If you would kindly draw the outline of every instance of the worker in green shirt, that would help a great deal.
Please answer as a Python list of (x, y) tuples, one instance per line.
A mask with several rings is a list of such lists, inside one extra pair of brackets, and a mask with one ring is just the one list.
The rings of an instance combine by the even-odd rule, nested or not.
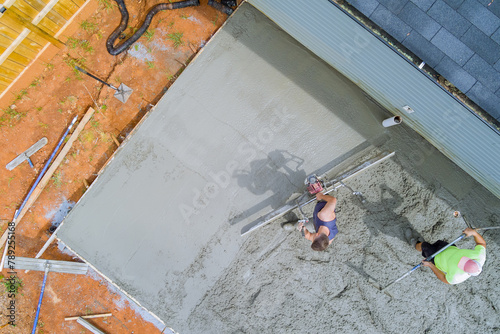
[[(422, 261), (422, 265), (430, 268), (441, 281), (448, 284), (457, 284), (465, 281), (471, 276), (476, 276), (480, 274), (486, 258), (486, 243), (482, 236), (475, 230), (471, 228), (467, 228), (462, 232), (468, 237), (473, 236), (476, 243), (474, 250), (466, 249), (460, 249), (455, 246), (451, 246), (437, 255), (430, 261)], [(417, 242), (413, 240), (416, 250), (420, 251), (425, 259), (448, 244), (447, 241), (439, 240), (433, 244), (422, 241)]]

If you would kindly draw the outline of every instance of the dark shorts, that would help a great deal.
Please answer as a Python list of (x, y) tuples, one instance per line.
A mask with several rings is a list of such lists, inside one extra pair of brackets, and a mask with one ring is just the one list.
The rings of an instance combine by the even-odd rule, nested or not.
[[(422, 255), (425, 259), (426, 258), (437, 252), (448, 244), (448, 242), (441, 240), (439, 240), (432, 244), (429, 243), (424, 241), (422, 244)], [(434, 259), (432, 259), (431, 262), (434, 263)]]

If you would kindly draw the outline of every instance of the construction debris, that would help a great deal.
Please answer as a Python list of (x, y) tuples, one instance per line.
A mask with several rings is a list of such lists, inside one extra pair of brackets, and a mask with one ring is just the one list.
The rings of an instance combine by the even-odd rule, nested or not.
[(12, 170), (23, 162), (27, 160), (29, 164), (33, 169), (35, 167), (30, 159), (30, 156), (37, 152), (39, 150), (48, 143), (48, 141), (46, 137), (44, 137), (38, 141), (25, 151), (19, 155), (5, 166), (8, 170)]

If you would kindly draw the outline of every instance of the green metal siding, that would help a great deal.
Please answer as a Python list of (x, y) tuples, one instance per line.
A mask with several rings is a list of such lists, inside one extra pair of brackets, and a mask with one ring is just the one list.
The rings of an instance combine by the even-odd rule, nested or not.
[[(247, 0), (306, 47), (355, 83), (389, 111), (404, 118), (404, 122), (420, 134), (444, 154), (494, 194), (500, 199), (500, 135), (489, 125), (455, 99), (401, 56), (360, 25), (328, 0)], [(414, 109), (414, 113), (406, 113), (402, 108), (407, 105)]]

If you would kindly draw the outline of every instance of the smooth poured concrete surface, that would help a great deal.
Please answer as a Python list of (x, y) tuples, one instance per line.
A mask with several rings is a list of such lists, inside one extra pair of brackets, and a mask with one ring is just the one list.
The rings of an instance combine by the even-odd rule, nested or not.
[[(433, 166), (422, 163), (438, 154), (417, 136), (401, 126), (399, 137), (412, 139), (405, 145), (380, 124), (389, 114), (374, 104), (354, 85), (303, 47), (250, 5), (243, 4), (189, 66), (120, 150), (65, 220), (57, 235), (64, 243), (175, 330), (182, 333), (225, 332), (235, 329), (235, 320), (225, 325), (213, 320), (200, 324), (189, 321), (214, 292), (214, 287), (226, 278), (242, 247), (263, 238), (273, 227), (266, 227), (242, 239), (239, 232), (259, 217), (280, 206), (294, 194), (302, 191), (304, 178), (314, 172), (320, 173), (361, 152), (410, 147), (426, 148), (400, 158), (402, 162), (421, 160), (416, 166), (432, 179), (437, 177)], [(468, 178), (457, 197), (459, 202), (467, 197), (473, 187), (481, 187)], [(259, 257), (273, 250), (267, 247), (258, 251)], [(448, 164), (446, 158), (438, 157), (438, 165)], [(462, 176), (455, 166), (447, 169), (455, 172)], [(239, 320), (250, 326), (248, 321), (241, 316)]]

